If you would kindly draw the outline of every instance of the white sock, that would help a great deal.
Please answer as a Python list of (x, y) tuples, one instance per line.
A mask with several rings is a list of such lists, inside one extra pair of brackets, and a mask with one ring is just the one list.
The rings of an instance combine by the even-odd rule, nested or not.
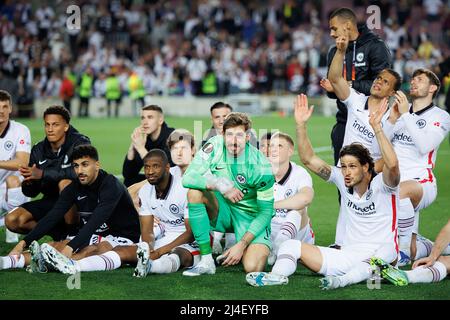
[(87, 257), (82, 259), (75, 262), (79, 271), (85, 272), (86, 271), (100, 271), (113, 270), (119, 268), (121, 265), (121, 261), (120, 257), (115, 251), (109, 251), (101, 255), (96, 255)]
[(211, 253), (210, 254), (202, 255), (201, 256), (200, 264), (201, 262), (206, 263), (210, 263), (214, 264), (214, 260)]
[(235, 243), (236, 245), (236, 238), (234, 233), (226, 233), (225, 236), (225, 244), (224, 249), (226, 249), (231, 248)]
[(301, 224), (301, 216), (299, 212), (295, 211), (289, 211), (286, 216), (285, 222), (281, 225), (280, 229), (275, 238), (273, 244), (273, 250), (276, 254), (279, 248), (282, 243), (290, 239), (295, 239), (300, 228)]
[(414, 225), (414, 216), (415, 214), (413, 206), (409, 198), (404, 198), (399, 201), (398, 212), (398, 222), (399, 242), (399, 246), (401, 251), (410, 257), (410, 251), (411, 241)]
[(438, 282), (442, 280), (447, 276), (447, 272), (446, 268), (444, 264), (438, 261), (436, 261), (434, 265), (430, 267), (426, 267), (422, 266), (416, 268), (410, 271), (406, 271), (407, 276), (410, 283), (425, 283)]
[(345, 233), (346, 227), (347, 218), (344, 211), (341, 209), (342, 207), (342, 205), (341, 205), (337, 222), (335, 240), (335, 244), (342, 246)]
[(368, 279), (369, 279), (372, 274), (369, 262), (369, 260), (368, 260), (357, 263), (349, 272), (348, 272), (342, 276), (339, 276), (340, 283), (339, 287), (344, 287), (353, 284), (359, 283)]
[(213, 238), (214, 242), (218, 241), (219, 242), (221, 241), (224, 235), (224, 233), (216, 231), (214, 231), (213, 234)]
[(156, 224), (154, 224), (154, 226), (153, 231), (155, 240), (159, 239), (165, 233), (165, 229), (164, 224), (160, 223)]
[(23, 254), (19, 256), (15, 255), (11, 256), (6, 256), (0, 257), (0, 270), (5, 269), (15, 269), (24, 268), (25, 264), (25, 258)]
[(180, 259), (178, 255), (176, 254), (171, 253), (171, 254), (164, 255), (159, 258), (159, 259), (152, 261), (152, 263), (151, 267), (149, 271), (152, 273), (157, 273), (161, 274), (170, 273), (176, 272), (180, 267)]
[(282, 243), (278, 251), (276, 262), (273, 267), (271, 273), (280, 275), (289, 276), (295, 272), (297, 268), (297, 262), (301, 256), (301, 241), (297, 240), (290, 239)]
[(28, 201), (29, 201), (29, 198), (25, 196), (22, 192), (22, 190), (19, 186), (18, 188), (12, 188), (8, 189), (8, 199), (6, 203), (6, 208), (4, 208), (8, 211), (10, 211), (15, 208)]
[(416, 254), (414, 258), (414, 260), (429, 256), (431, 252), (433, 246), (433, 242), (430, 240), (419, 235), (417, 235), (416, 244)]

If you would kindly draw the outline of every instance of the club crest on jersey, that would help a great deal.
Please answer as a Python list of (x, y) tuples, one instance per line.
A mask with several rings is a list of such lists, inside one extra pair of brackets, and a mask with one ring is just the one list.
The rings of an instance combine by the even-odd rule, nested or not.
[(202, 151), (206, 153), (207, 153), (207, 154), (212, 152), (214, 147), (213, 148), (213, 144), (208, 142), (209, 143), (207, 143), (202, 147)]
[(419, 119), (416, 123), (416, 124), (419, 128), (420, 129), (424, 128), (426, 125), (426, 120), (422, 119)]
[(243, 175), (239, 174), (236, 176), (236, 180), (239, 182), (237, 183), (244, 184), (246, 183), (246, 179)]
[(293, 192), (292, 189), (288, 189), (285, 193), (285, 198), (287, 198), (291, 196)]
[(177, 205), (173, 204), (172, 203), (169, 207), (169, 211), (170, 210), (172, 214), (178, 214), (179, 212), (179, 207)]
[(364, 58), (364, 53), (360, 52), (362, 53), (359, 53), (357, 54), (356, 59), (358, 62), (362, 62)]
[(6, 151), (11, 151), (13, 149), (14, 145), (12, 141), (9, 140), (4, 143), (4, 147)]

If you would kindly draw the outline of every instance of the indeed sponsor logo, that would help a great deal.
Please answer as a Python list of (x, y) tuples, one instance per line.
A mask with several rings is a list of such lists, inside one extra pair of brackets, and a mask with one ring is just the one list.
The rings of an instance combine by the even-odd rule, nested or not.
[(161, 222), (167, 224), (175, 225), (179, 225), (184, 223), (184, 217), (181, 217), (181, 218), (174, 220), (164, 220), (160, 219)]
[(374, 137), (374, 133), (371, 130), (367, 129), (365, 125), (361, 125), (356, 119), (355, 122), (353, 124), (353, 128), (354, 128), (359, 132), (371, 139), (375, 138)]
[(357, 205), (350, 200), (348, 200), (347, 205), (347, 206), (352, 209), (357, 213), (355, 214), (364, 215), (370, 215), (375, 214), (375, 205), (373, 201), (370, 205), (369, 205), (365, 207), (361, 207)]
[(411, 143), (413, 142), (412, 137), (407, 135), (403, 133), (397, 134), (399, 133), (394, 133), (394, 135), (393, 140), (397, 140), (403, 142), (407, 142)]

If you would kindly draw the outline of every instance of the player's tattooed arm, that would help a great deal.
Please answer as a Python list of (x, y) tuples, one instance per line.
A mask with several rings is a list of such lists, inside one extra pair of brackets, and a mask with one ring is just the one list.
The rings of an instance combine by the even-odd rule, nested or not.
[(325, 164), (326, 165), (321, 166), (316, 173), (319, 176), (323, 179), (327, 181), (328, 181), (331, 175), (331, 167), (329, 165)]

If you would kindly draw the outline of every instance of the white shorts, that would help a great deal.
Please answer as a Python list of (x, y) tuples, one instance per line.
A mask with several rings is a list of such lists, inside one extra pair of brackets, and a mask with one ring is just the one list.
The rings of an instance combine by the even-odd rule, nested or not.
[[(312, 228), (311, 223), (310, 219), (303, 229), (299, 230), (296, 235), (295, 240), (299, 240), (306, 243), (310, 244), (314, 244), (315, 242), (315, 235)], [(272, 228), (271, 233), (271, 242), (273, 243), (278, 234), (280, 230), (281, 226), (280, 224), (272, 224), (271, 227)]]
[(433, 182), (428, 181), (424, 182), (418, 182), (421, 184), (423, 191), (423, 195), (419, 203), (416, 208), (413, 209), (416, 211), (418, 211), (422, 209), (426, 208), (431, 205), (434, 200), (436, 199), (437, 195), (437, 187), (436, 180), (431, 181)]
[(361, 245), (346, 246), (339, 250), (332, 248), (318, 246), (323, 258), (322, 266), (319, 273), (325, 276), (340, 276), (347, 273), (357, 264), (373, 257), (377, 257), (389, 262), (389, 263), (393, 261), (397, 258), (397, 253), (395, 249), (392, 245), (364, 244), (359, 244)]
[(7, 210), (6, 207), (6, 181), (0, 184), (0, 216), (4, 214), (2, 213), (6, 213)]
[[(187, 243), (183, 244), (176, 247), (177, 248), (181, 248), (186, 250), (190, 252), (193, 257), (193, 265), (191, 266), (195, 266), (200, 260), (200, 252), (198, 244), (194, 241), (195, 242)], [(157, 249), (172, 242), (173, 241), (178, 237), (182, 234), (181, 233), (168, 231), (166, 230), (163, 236), (157, 240), (155, 242), (154, 248)]]
[(93, 234), (90, 240), (89, 246), (90, 245), (95, 245), (100, 243), (106, 241), (114, 248), (118, 246), (124, 246), (133, 245), (134, 243), (130, 239), (123, 237), (117, 237), (112, 235), (108, 235), (104, 237), (99, 235)]

